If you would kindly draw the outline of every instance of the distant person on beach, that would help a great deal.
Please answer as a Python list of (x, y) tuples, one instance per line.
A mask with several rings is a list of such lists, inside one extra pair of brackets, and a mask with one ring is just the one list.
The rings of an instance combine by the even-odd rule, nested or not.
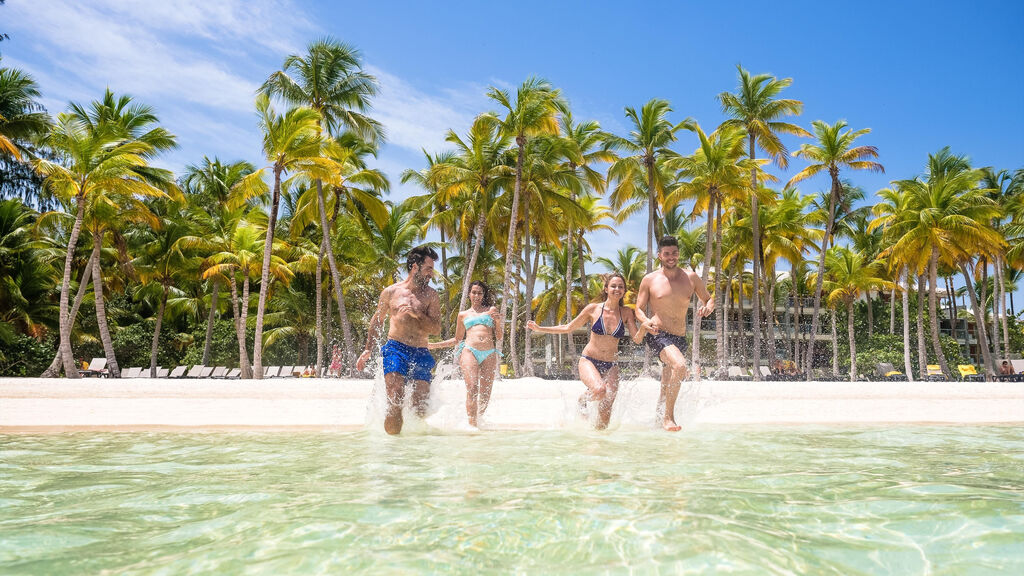
[(338, 345), (334, 345), (332, 349), (331, 358), (328, 373), (329, 376), (340, 377), (341, 374), (342, 358), (343, 357), (341, 347)]
[(1000, 375), (1013, 375), (1014, 373), (1013, 368), (1010, 362), (1004, 359), (1001, 364), (1000, 371)]
[(579, 377), (588, 390), (579, 399), (581, 410), (585, 410), (587, 401), (599, 402), (596, 429), (605, 429), (608, 425), (619, 384), (618, 348), (619, 340), (634, 337), (638, 343), (642, 335), (638, 330), (633, 309), (623, 305), (626, 290), (624, 277), (615, 273), (605, 276), (601, 303), (590, 303), (569, 323), (551, 327), (541, 326), (532, 320), (526, 325), (529, 330), (545, 334), (569, 334), (588, 323), (591, 323), (590, 338), (578, 362)]
[(408, 278), (382, 290), (377, 308), (371, 319), (365, 349), (356, 362), (356, 370), (363, 371), (385, 319), (389, 318), (388, 340), (381, 348), (384, 369), (385, 389), (388, 402), (384, 425), (387, 434), (400, 434), (403, 423), (402, 410), (406, 385), (412, 385), (412, 406), (420, 417), (424, 416), (432, 376), (431, 371), (435, 363), (428, 349), (428, 336), (440, 334), (440, 301), (437, 292), (429, 285), (434, 273), (434, 263), (438, 256), (434, 250), (423, 245), (410, 251), (407, 256)]
[[(686, 332), (688, 308), (692, 297), (695, 293), (704, 305), (696, 311), (702, 318), (707, 316), (714, 310), (714, 301), (700, 277), (692, 270), (685, 270), (678, 267), (679, 254), (678, 243), (674, 236), (665, 236), (659, 242), (658, 257), (661, 264), (660, 268), (646, 275), (641, 282), (637, 295), (636, 314), (642, 330), (647, 332), (644, 342), (663, 363), (658, 411), (664, 430), (677, 431), (682, 428), (675, 422), (674, 409), (682, 381), (688, 377), (689, 371), (684, 353), (688, 350)], [(648, 305), (652, 314), (647, 316)]]

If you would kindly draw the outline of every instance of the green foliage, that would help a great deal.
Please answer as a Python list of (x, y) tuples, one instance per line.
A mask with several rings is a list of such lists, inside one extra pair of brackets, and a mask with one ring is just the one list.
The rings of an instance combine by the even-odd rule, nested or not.
[(51, 340), (40, 342), (33, 338), (22, 334), (17, 334), (9, 341), (4, 341), (4, 349), (0, 357), (0, 377), (31, 377), (38, 376), (50, 363), (56, 351), (56, 343)]
[[(211, 351), (208, 365), (213, 366), (238, 367), (238, 342), (233, 320), (229, 317), (215, 321), (211, 342)], [(191, 365), (201, 364), (205, 342), (206, 325), (197, 325), (192, 333), (193, 342), (186, 350), (182, 360), (182, 364)], [(247, 347), (251, 349), (252, 343), (252, 330), (249, 330)]]
[[(150, 354), (155, 324), (153, 319), (147, 319), (138, 323), (117, 330), (113, 336), (113, 346), (119, 365), (126, 367), (139, 366), (146, 367), (150, 366)], [(158, 346), (157, 365), (165, 367), (172, 367), (183, 364), (184, 353), (180, 346), (180, 335), (163, 329)], [(103, 355), (101, 349), (99, 355)]]

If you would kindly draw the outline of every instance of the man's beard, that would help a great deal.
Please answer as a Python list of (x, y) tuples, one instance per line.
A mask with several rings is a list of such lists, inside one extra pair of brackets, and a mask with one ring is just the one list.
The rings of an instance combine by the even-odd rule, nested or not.
[(425, 276), (415, 275), (414, 278), (414, 283), (419, 287), (427, 287), (430, 282), (430, 276)]

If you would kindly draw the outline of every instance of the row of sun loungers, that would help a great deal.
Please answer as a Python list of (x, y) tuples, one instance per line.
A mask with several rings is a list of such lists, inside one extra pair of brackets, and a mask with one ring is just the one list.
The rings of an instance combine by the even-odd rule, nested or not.
[[(241, 372), (239, 368), (216, 367), (199, 365), (190, 367), (183, 365), (170, 369), (158, 366), (156, 378), (199, 378), (236, 379), (240, 377)], [(298, 377), (306, 367), (299, 365), (297, 366), (274, 366), (264, 367), (264, 378), (289, 377)], [(82, 375), (104, 377), (109, 376), (105, 358), (94, 358), (87, 369), (81, 371)], [(121, 378), (149, 378), (151, 373), (150, 368), (146, 367), (131, 367), (121, 371)]]

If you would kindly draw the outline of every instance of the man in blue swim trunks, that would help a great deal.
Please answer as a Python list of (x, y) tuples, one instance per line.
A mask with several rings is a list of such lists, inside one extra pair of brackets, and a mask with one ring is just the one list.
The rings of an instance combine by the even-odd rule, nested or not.
[(677, 240), (672, 236), (665, 236), (659, 242), (658, 257), (662, 267), (646, 275), (641, 281), (636, 302), (636, 315), (642, 331), (647, 331), (644, 342), (663, 363), (658, 411), (663, 414), (663, 428), (669, 431), (678, 431), (681, 427), (674, 421), (674, 408), (682, 382), (690, 375), (684, 353), (688, 349), (686, 336), (687, 312), (694, 292), (704, 305), (696, 312), (702, 317), (708, 316), (714, 309), (714, 301), (700, 277), (693, 270), (678, 268), (679, 252)]
[(387, 342), (381, 348), (383, 359), (385, 384), (388, 404), (384, 425), (387, 434), (400, 434), (403, 424), (402, 410), (405, 394), (405, 386), (411, 383), (413, 408), (420, 417), (425, 413), (434, 360), (427, 348), (428, 336), (441, 333), (439, 294), (429, 285), (434, 273), (434, 263), (438, 256), (434, 250), (424, 245), (411, 250), (407, 256), (408, 278), (382, 290), (377, 309), (370, 321), (366, 345), (356, 364), (357, 370), (364, 370), (385, 319), (390, 318)]

